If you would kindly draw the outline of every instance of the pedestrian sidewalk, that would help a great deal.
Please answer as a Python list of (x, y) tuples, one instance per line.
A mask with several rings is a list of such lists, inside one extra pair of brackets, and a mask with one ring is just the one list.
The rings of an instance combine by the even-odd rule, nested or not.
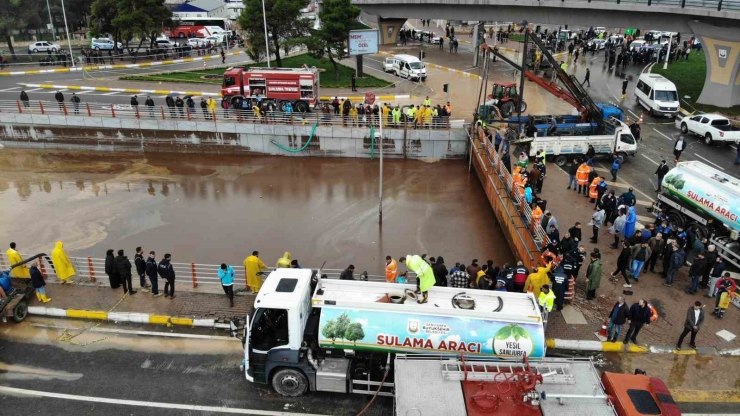
[[(146, 293), (136, 288), (138, 283), (134, 282), (136, 294), (123, 297), (123, 290), (98, 285), (76, 284), (72, 285), (50, 284), (46, 286), (48, 295), (53, 301), (44, 304), (40, 302), (33, 295), (30, 307), (38, 306), (85, 311), (116, 312), (127, 312), (140, 313), (170, 317), (196, 319), (213, 319), (219, 322), (226, 322), (233, 317), (244, 317), (251, 308), (255, 298), (252, 293), (234, 296), (234, 307), (231, 307), (228, 297), (224, 294), (176, 290), (174, 299), (162, 297), (155, 298), (151, 293)], [(187, 285), (188, 281), (176, 282), (180, 285)], [(163, 282), (160, 282), (160, 293), (163, 293)]]
[[(589, 199), (571, 190), (567, 190), (568, 174), (549, 160), (547, 164), (548, 171), (540, 197), (547, 201), (547, 207), (557, 219), (561, 238), (578, 220), (582, 225), (583, 244), (589, 253), (597, 246), (601, 253), (603, 273), (596, 301), (585, 301), (585, 272), (589, 262), (588, 257), (576, 282), (575, 301), (565, 318), (563, 313), (554, 311), (550, 316), (547, 331), (547, 338), (597, 341), (597, 333), (619, 296), (623, 294), (623, 277), (614, 283), (609, 280), (610, 274), (616, 270), (616, 261), (620, 251), (609, 247), (614, 241), (613, 235), (608, 232), (606, 227), (602, 227), (597, 245), (589, 242), (593, 230), (587, 225), (594, 211)], [(693, 296), (683, 293), (689, 282), (688, 267), (684, 267), (680, 271), (672, 287), (664, 287), (660, 274), (643, 270), (638, 283), (629, 288), (635, 294), (623, 296), (629, 306), (643, 298), (655, 307), (659, 315), (658, 321), (643, 327), (637, 338), (640, 344), (675, 347), (682, 330), (687, 309), (697, 300), (705, 304), (705, 320), (697, 336), (697, 346), (702, 347), (712, 347), (719, 350), (740, 347), (740, 310), (731, 304), (723, 319), (717, 319), (711, 313), (714, 307), (715, 298), (705, 298), (706, 290), (702, 290)], [(728, 342), (716, 334), (722, 330), (729, 331), (735, 338)], [(638, 196), (637, 215), (650, 216), (646, 207), (639, 204), (640, 196)], [(622, 328), (619, 341), (623, 340), (628, 324)], [(585, 323), (575, 323), (579, 314), (583, 316)], [(662, 271), (662, 263), (660, 259), (654, 270)], [(611, 187), (618, 196), (625, 190)], [(688, 337), (683, 346), (688, 349)], [(624, 169), (635, 168), (627, 164)]]

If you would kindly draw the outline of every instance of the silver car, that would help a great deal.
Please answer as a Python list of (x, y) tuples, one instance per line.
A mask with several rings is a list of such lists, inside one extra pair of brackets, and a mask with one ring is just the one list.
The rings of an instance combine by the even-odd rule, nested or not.
[(31, 43), (28, 47), (29, 53), (48, 52), (46, 51), (56, 52), (62, 49), (60, 45), (44, 41), (36, 41), (38, 42)]

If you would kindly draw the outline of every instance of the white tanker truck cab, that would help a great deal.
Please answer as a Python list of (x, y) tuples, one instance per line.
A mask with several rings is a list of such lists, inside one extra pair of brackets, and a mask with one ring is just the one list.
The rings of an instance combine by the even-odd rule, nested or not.
[[(269, 384), (283, 396), (298, 396), (310, 391), (374, 394), (386, 376), (380, 395), (391, 395), (393, 390), (393, 353), (464, 354), (477, 357), (506, 358), (527, 356), (533, 359), (544, 358), (546, 350), (543, 323), (539, 308), (532, 294), (483, 291), (462, 292), (456, 288), (434, 287), (429, 291), (429, 303), (421, 304), (406, 296), (413, 295), (414, 285), (360, 281), (350, 281), (321, 278), (320, 271), (305, 269), (276, 269), (266, 279), (255, 301), (253, 315), (247, 316), (244, 328), (244, 368), (246, 379), (254, 383)], [(237, 331), (232, 324), (232, 336)]]

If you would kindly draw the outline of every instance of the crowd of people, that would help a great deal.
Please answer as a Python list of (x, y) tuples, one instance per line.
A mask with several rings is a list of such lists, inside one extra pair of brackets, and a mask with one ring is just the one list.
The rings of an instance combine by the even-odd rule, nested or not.
[(349, 98), (343, 98), (335, 97), (330, 104), (325, 102), (321, 107), (321, 123), (331, 124), (332, 115), (342, 117), (343, 125), (355, 127), (374, 126), (393, 127), (398, 127), (408, 123), (412, 125), (414, 129), (423, 128), (447, 128), (449, 118), (452, 114), (452, 107), (448, 101), (445, 106), (439, 105), (433, 106), (431, 99), (427, 96), (421, 105), (393, 105), (389, 103), (382, 103), (381, 107), (377, 103), (372, 105), (368, 102), (353, 104)]

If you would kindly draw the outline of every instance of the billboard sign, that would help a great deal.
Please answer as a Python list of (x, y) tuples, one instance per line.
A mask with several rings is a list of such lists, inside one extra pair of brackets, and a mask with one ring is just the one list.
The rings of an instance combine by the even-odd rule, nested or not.
[(539, 358), (544, 357), (546, 348), (542, 324), (516, 323), (486, 319), (410, 313), (393, 313), (378, 311), (323, 307), (319, 327), (319, 342), (322, 347), (378, 351), (391, 351), (409, 353), (447, 353), (498, 356), (499, 357), (524, 357)]
[(366, 30), (351, 30), (349, 35), (348, 48), (349, 55), (352, 56), (370, 54), (378, 54), (379, 34), (378, 30), (372, 29), (368, 29)]

